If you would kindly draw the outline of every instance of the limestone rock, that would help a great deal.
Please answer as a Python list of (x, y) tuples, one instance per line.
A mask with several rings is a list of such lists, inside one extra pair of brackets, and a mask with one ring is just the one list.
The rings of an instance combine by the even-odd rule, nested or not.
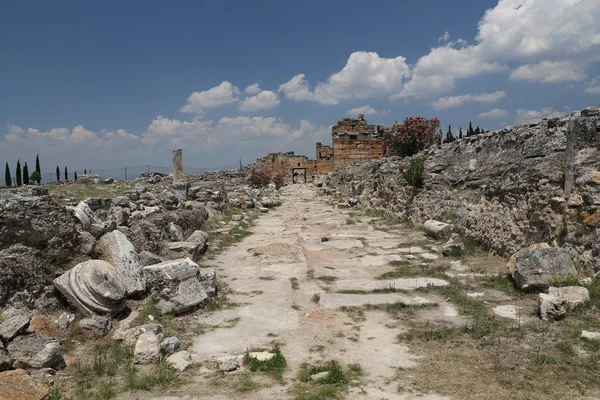
[(577, 271), (567, 251), (559, 248), (532, 248), (519, 251), (514, 256), (509, 262), (508, 267), (517, 287), (522, 290), (545, 289), (558, 280), (563, 280), (569, 277), (577, 276)]
[(540, 293), (538, 300), (538, 311), (540, 318), (546, 321), (553, 320), (558, 320), (564, 318), (569, 309), (568, 302), (564, 299), (563, 299), (543, 293)]
[(105, 261), (97, 260), (91, 260), (78, 264), (64, 274), (54, 280), (54, 285), (66, 299), (73, 306), (80, 312), (86, 316), (90, 316), (94, 314), (108, 315), (116, 315), (122, 311), (126, 306), (125, 299), (126, 290), (125, 286), (116, 272), (115, 267)]
[(427, 220), (424, 224), (424, 229), (426, 233), (435, 238), (445, 238), (450, 236), (454, 232), (455, 228), (453, 225), (447, 224), (439, 221), (431, 220)]
[(61, 344), (55, 337), (43, 337), (36, 335), (28, 335), (26, 336), (20, 336), (14, 339), (7, 347), (8, 352), (14, 360), (14, 367), (19, 368), (52, 368), (58, 366), (63, 362)]
[(3, 341), (7, 342), (11, 340), (24, 330), (29, 326), (30, 318), (27, 316), (20, 314), (16, 314), (3, 321), (0, 325), (0, 337)]
[(85, 201), (81, 201), (77, 206), (70, 208), (74, 213), (76, 218), (81, 224), (84, 230), (89, 231), (91, 230), (93, 224), (97, 224), (101, 222), (96, 216), (90, 207)]
[(324, 371), (317, 373), (310, 376), (310, 379), (314, 381), (318, 381), (327, 379), (329, 377), (330, 373), (330, 371)]
[(145, 251), (140, 252), (139, 256), (140, 262), (140, 266), (142, 267), (150, 265), (157, 264), (162, 262), (161, 258), (154, 254), (148, 251), (143, 250)]
[(151, 332), (158, 336), (162, 333), (162, 327), (160, 324), (152, 323), (126, 329), (122, 328), (116, 330), (112, 336), (113, 340), (118, 340), (123, 341), (130, 344), (134, 344), (137, 340), (140, 335), (147, 332)]
[(82, 319), (79, 323), (79, 327), (83, 332), (94, 335), (99, 335), (104, 336), (110, 331), (111, 327), (111, 323), (110, 319), (102, 316), (93, 316), (91, 317)]
[(442, 247), (442, 253), (446, 256), (455, 257), (459, 257), (463, 255), (464, 251), (464, 245), (460, 239), (459, 234), (453, 233), (448, 241)]
[(166, 244), (165, 248), (167, 256), (171, 258), (181, 258), (190, 257), (194, 262), (198, 260), (203, 251), (203, 247), (199, 243), (189, 242), (172, 242)]
[(7, 371), (0, 373), (0, 399), (5, 400), (43, 400), (47, 398), (49, 391), (49, 387), (45, 382), (37, 380), (29, 375), (22, 369), (16, 369), (18, 370)]
[(159, 337), (153, 331), (148, 331), (143, 333), (139, 336), (135, 345), (134, 352), (134, 362), (137, 364), (146, 364), (155, 363), (158, 359), (160, 355), (159, 342)]
[(97, 174), (83, 174), (78, 176), (77, 183), (82, 184), (96, 184), (100, 182), (100, 176)]
[(114, 266), (117, 274), (126, 287), (126, 294), (129, 296), (138, 296), (146, 292), (146, 284), (144, 274), (139, 262), (139, 257), (135, 250), (133, 245), (122, 232), (115, 230), (103, 236), (99, 242), (99, 248), (103, 255), (105, 261)]
[(234, 356), (224, 356), (216, 359), (217, 366), (220, 371), (226, 372), (230, 372), (238, 369), (242, 366), (243, 356), (236, 355)]
[(249, 358), (251, 358), (255, 359), (259, 361), (267, 361), (272, 359), (275, 355), (275, 353), (267, 352), (268, 351), (264, 351), (262, 352), (252, 352), (248, 353)]
[(583, 330), (580, 337), (588, 340), (600, 340), (600, 332), (591, 332)]
[(168, 337), (164, 338), (160, 344), (161, 352), (162, 350), (163, 354), (170, 355), (174, 353), (180, 348), (181, 344), (180, 340), (176, 337), (174, 336), (170, 336), (172, 337)]
[(189, 258), (187, 258), (164, 262), (159, 264), (144, 267), (144, 272), (146, 276), (148, 288), (151, 292), (155, 304), (161, 311), (177, 315), (183, 313), (191, 311), (198, 307), (201, 303), (207, 299), (208, 295), (201, 280), (199, 278), (201, 268)]
[(4, 371), (10, 369), (11, 369), (13, 361), (11, 357), (10, 357), (1, 341), (0, 342), (0, 371)]
[(56, 321), (57, 326), (60, 330), (65, 331), (69, 329), (71, 325), (71, 324), (75, 319), (75, 314), (65, 312), (60, 315)]
[(566, 300), (569, 306), (570, 310), (588, 301), (590, 297), (588, 289), (584, 287), (576, 286), (570, 286), (566, 287), (549, 287), (549, 295)]
[(173, 368), (181, 372), (185, 370), (188, 366), (192, 364), (192, 359), (190, 353), (184, 350), (179, 352), (175, 353), (167, 358), (166, 362)]
[(217, 276), (215, 268), (200, 268), (199, 273), (199, 279), (205, 291), (209, 297), (214, 297), (217, 293)]
[(204, 232), (200, 230), (195, 230), (186, 241), (188, 242), (197, 243), (204, 251), (206, 248), (208, 237), (208, 233)]

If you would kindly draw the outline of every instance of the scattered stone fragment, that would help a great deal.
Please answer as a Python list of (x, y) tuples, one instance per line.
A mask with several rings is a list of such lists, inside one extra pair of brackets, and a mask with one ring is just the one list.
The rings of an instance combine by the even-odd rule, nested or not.
[(324, 371), (317, 373), (310, 376), (310, 379), (314, 381), (318, 381), (323, 380), (328, 378), (330, 374), (330, 371)]
[(568, 304), (570, 310), (588, 301), (590, 297), (588, 289), (584, 287), (576, 286), (570, 286), (566, 287), (549, 287), (549, 295), (557, 297), (566, 300)]
[(173, 354), (166, 359), (166, 362), (172, 367), (177, 370), (181, 372), (185, 370), (188, 366), (192, 364), (192, 360), (190, 352), (184, 350)]
[(140, 263), (140, 267), (161, 263), (162, 262), (161, 258), (154, 254), (148, 251), (144, 250), (145, 251), (140, 252), (139, 257)]
[(139, 257), (133, 245), (121, 231), (115, 230), (102, 236), (98, 244), (105, 261), (114, 266), (117, 274), (125, 286), (128, 296), (138, 296), (144, 293), (146, 289), (146, 284), (142, 269), (140, 265)]
[(55, 337), (43, 337), (33, 334), (34, 335), (20, 336), (14, 339), (7, 347), (8, 353), (14, 359), (14, 368), (52, 368), (58, 366), (63, 362), (61, 344)]
[(264, 351), (262, 352), (251, 352), (247, 355), (251, 358), (255, 359), (259, 361), (267, 361), (271, 359), (275, 356), (275, 353), (273, 353)]
[(125, 343), (134, 344), (140, 335), (146, 332), (152, 332), (157, 335), (162, 334), (162, 327), (160, 324), (152, 323), (143, 325), (142, 325), (127, 329), (120, 328), (115, 331), (111, 337), (115, 340), (121, 340), (127, 342)]
[(163, 339), (164, 340), (160, 343), (160, 347), (163, 354), (170, 355), (174, 353), (180, 348), (181, 344), (180, 340), (176, 337), (175, 336), (171, 336)]
[(19, 369), (0, 373), (0, 399), (13, 400), (42, 400), (47, 399), (49, 392), (49, 388), (47, 384), (28, 375), (26, 371), (22, 369)]
[(144, 267), (148, 286), (155, 304), (161, 311), (176, 315), (191, 311), (198, 307), (200, 304), (208, 298), (207, 290), (204, 286), (204, 282), (200, 278), (200, 267), (189, 258), (184, 258), (165, 262), (158, 264)]
[(545, 321), (554, 320), (559, 320), (565, 317), (566, 314), (569, 309), (569, 306), (567, 300), (543, 293), (540, 292), (538, 300), (538, 312), (541, 319)]
[(220, 371), (226, 372), (230, 372), (236, 370), (240, 368), (242, 364), (243, 356), (235, 355), (233, 356), (224, 356), (216, 359), (217, 366)]
[(577, 276), (577, 271), (571, 259), (567, 250), (559, 248), (551, 248), (547, 246), (537, 245), (536, 246), (521, 250), (512, 256), (507, 265), (508, 269), (514, 280), (518, 289), (525, 290), (544, 289), (550, 286), (554, 282)]
[(0, 337), (3, 341), (7, 342), (11, 340), (21, 332), (25, 330), (29, 326), (30, 318), (24, 315), (20, 314), (16, 314), (7, 319), (0, 324)]
[(516, 306), (512, 305), (499, 305), (492, 309), (495, 314), (501, 317), (516, 320), (522, 319), (520, 315), (520, 311), (521, 307)]
[(442, 247), (442, 252), (444, 256), (455, 257), (459, 257), (463, 255), (464, 251), (464, 243), (460, 240), (460, 236), (454, 232), (450, 238)]
[(110, 331), (111, 327), (111, 322), (109, 318), (101, 316), (96, 316), (91, 317), (82, 319), (79, 323), (79, 328), (84, 332), (89, 334), (105, 336)]
[(75, 314), (64, 312), (63, 312), (56, 321), (56, 323), (59, 329), (63, 331), (67, 331), (71, 325), (71, 324), (75, 319)]
[(204, 245), (200, 243), (192, 242), (170, 242), (165, 245), (165, 250), (166, 254), (169, 258), (176, 259), (188, 257), (193, 261), (197, 261), (202, 253), (204, 249)]
[(591, 332), (583, 330), (582, 329), (581, 338), (582, 338), (590, 340), (600, 340), (600, 332)]
[(159, 340), (159, 336), (150, 330), (139, 335), (134, 350), (134, 362), (137, 364), (146, 364), (155, 363), (158, 359), (160, 355)]
[(72, 306), (87, 317), (96, 314), (106, 315), (104, 314), (116, 315), (120, 313), (126, 306), (125, 300), (126, 288), (116, 271), (115, 267), (107, 262), (100, 260), (90, 260), (77, 265), (59, 277), (54, 280), (54, 285)]

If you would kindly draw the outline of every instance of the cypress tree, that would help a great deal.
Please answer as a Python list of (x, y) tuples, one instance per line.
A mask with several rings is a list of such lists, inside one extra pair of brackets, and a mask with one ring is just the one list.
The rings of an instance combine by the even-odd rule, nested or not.
[(462, 127), (460, 127), (459, 132), (459, 139), (462, 139), (463, 137)]
[(5, 168), (5, 185), (9, 187), (12, 186), (12, 180), (9, 166), (7, 161)]
[(475, 135), (479, 135), (481, 132), (479, 127), (477, 125), (477, 128), (475, 130)]
[(473, 130), (471, 121), (470, 120), (469, 127), (467, 133), (467, 137), (473, 136), (474, 134), (474, 130)]
[(36, 155), (36, 164), (35, 171), (39, 172), (41, 177), (41, 172), (39, 160), (39, 155), (40, 154)]
[(20, 160), (18, 160), (16, 166), (16, 182), (17, 186), (21, 186), (22, 184), (22, 173), (21, 169)]
[(449, 127), (448, 131), (446, 135), (446, 143), (451, 143), (456, 140), (455, 139), (453, 135), (450, 124)]
[(25, 185), (29, 185), (30, 178), (29, 176), (27, 163), (25, 162), (23, 169), (23, 182)]
[(87, 169), (84, 169), (84, 175), (87, 175)]
[(77, 181), (77, 173), (75, 170), (74, 175), (74, 180)]
[(68, 180), (68, 171), (67, 166), (65, 166), (64, 171), (64, 178), (67, 182)]
[(56, 171), (56, 179), (58, 183), (60, 180), (60, 170), (58, 165), (57, 164)]

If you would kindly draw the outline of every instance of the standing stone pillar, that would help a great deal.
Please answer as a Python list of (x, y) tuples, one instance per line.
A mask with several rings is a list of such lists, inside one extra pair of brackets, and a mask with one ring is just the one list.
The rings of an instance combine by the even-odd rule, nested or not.
[(564, 164), (564, 188), (565, 196), (569, 196), (572, 191), (574, 183), (574, 178), (575, 144), (578, 132), (578, 123), (573, 117), (569, 122), (567, 130), (567, 137), (565, 157)]
[(185, 179), (183, 172), (183, 168), (182, 149), (174, 149), (173, 152), (173, 177), (172, 188), (173, 192), (182, 202), (186, 200), (187, 196), (188, 189), (188, 185)]
[(173, 182), (179, 182), (184, 181), (183, 169), (182, 150), (183, 149), (177, 149), (173, 150)]

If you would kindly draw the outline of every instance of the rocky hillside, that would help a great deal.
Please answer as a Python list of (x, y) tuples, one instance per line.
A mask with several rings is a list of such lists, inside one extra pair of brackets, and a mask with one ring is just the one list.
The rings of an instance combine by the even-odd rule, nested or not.
[[(337, 169), (326, 178), (325, 191), (337, 191), (346, 198), (358, 198), (364, 206), (392, 212), (415, 224), (421, 224), (428, 219), (447, 221), (456, 225), (459, 230), (493, 252), (507, 256), (532, 243), (547, 242), (572, 247), (584, 263), (591, 265), (600, 248), (595, 232), (600, 222), (600, 108), (587, 108), (568, 117), (548, 119), (532, 124), (507, 128), (501, 131), (471, 137), (430, 149), (422, 154), (426, 161), (425, 183), (423, 189), (412, 189), (401, 176), (400, 169), (408, 165), (408, 159), (392, 157)], [(572, 190), (565, 191), (565, 177), (568, 185), (573, 182)], [(567, 151), (568, 143), (572, 145), (572, 150)]]

